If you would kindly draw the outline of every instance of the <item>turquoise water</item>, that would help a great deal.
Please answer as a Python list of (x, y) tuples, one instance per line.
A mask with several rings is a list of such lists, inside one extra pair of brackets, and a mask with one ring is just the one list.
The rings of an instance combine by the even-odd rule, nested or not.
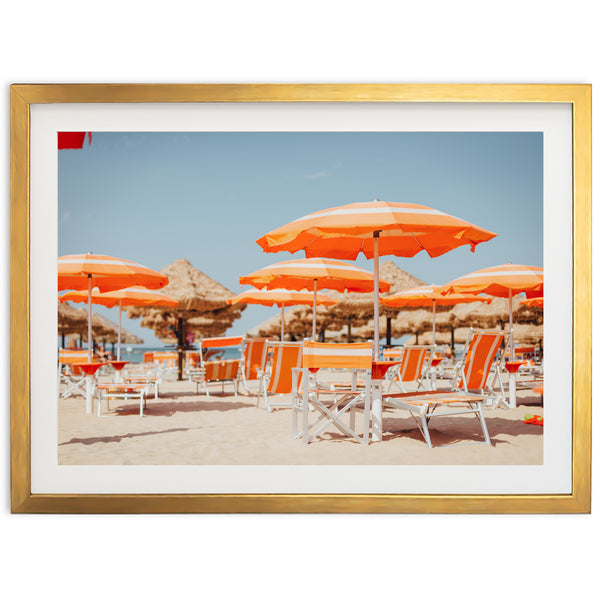
[[(139, 363), (143, 362), (144, 352), (155, 352), (174, 351), (174, 348), (162, 347), (142, 347), (130, 346), (131, 352), (127, 351), (128, 346), (121, 346), (121, 359), (134, 363)], [(222, 354), (219, 358), (226, 359), (230, 359), (239, 358), (241, 355), (241, 351), (239, 347), (230, 347), (228, 348), (223, 348), (219, 349)], [(112, 350), (111, 345), (108, 345), (108, 349)]]

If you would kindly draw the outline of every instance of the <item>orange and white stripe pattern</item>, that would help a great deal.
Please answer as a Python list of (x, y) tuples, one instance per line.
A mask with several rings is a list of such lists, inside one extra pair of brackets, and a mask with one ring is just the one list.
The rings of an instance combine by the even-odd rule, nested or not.
[(230, 336), (228, 337), (208, 338), (204, 338), (201, 342), (201, 348), (211, 348), (232, 346), (236, 346), (242, 344), (243, 336)]
[(373, 258), (373, 233), (380, 230), (379, 249), (380, 255), (413, 256), (424, 249), (432, 257), (438, 256), (461, 245), (470, 245), (472, 249), (478, 244), (492, 239), (496, 234), (430, 207), (416, 204), (375, 201), (355, 203), (318, 211), (302, 217), (268, 233), (256, 241), (264, 251), (271, 252), (304, 250), (307, 257), (325, 256), (353, 260), (361, 253), (368, 258)]
[[(257, 288), (277, 289), (282, 288), (289, 290), (313, 290), (316, 281), (317, 289), (329, 289), (352, 292), (368, 292), (374, 290), (374, 279), (373, 274), (355, 265), (349, 264), (339, 260), (315, 258), (285, 261), (269, 265), (239, 279), (241, 285), (249, 284)], [(389, 291), (390, 285), (387, 281), (380, 280), (380, 292)]]
[(270, 338), (249, 338), (244, 340), (243, 352), (244, 362), (244, 374), (246, 381), (255, 380), (259, 378), (259, 372), (264, 372), (267, 356), (267, 343)]
[(204, 363), (204, 379), (208, 382), (232, 380), (237, 379), (241, 360), (239, 359), (231, 359), (233, 360), (212, 361)]
[(505, 332), (489, 332), (475, 331), (472, 335), (465, 358), (464, 372), (465, 380), (462, 384), (466, 383), (466, 390), (480, 390), (485, 388), (486, 382), (495, 357), (505, 336)]
[(399, 370), (399, 373), (403, 383), (417, 381), (421, 376), (424, 364), (430, 348), (426, 347), (417, 347), (405, 346)]
[(431, 307), (434, 301), (437, 306), (444, 305), (444, 306), (465, 303), (478, 302), (478, 301), (490, 303), (493, 298), (462, 293), (442, 295), (440, 292), (441, 286), (431, 285), (406, 289), (389, 296), (380, 298), (380, 304), (392, 307)]
[(271, 372), (267, 392), (275, 394), (289, 394), (292, 390), (292, 368), (301, 368), (302, 364), (303, 349), (301, 343), (288, 342), (268, 343), (273, 352), (271, 360)]
[(509, 263), (480, 270), (463, 276), (448, 283), (441, 288), (441, 293), (485, 293), (498, 297), (507, 297), (523, 292), (529, 297), (539, 296), (543, 295), (543, 267), (529, 266)]
[[(234, 297), (227, 300), (226, 302), (231, 305), (240, 303), (249, 304), (255, 304), (267, 306), (276, 306), (281, 307), (303, 305), (313, 305), (314, 295), (312, 292), (293, 291), (284, 289), (255, 289), (243, 292)], [(324, 294), (317, 294), (316, 301), (317, 305), (333, 306), (338, 300), (336, 300)]]
[[(92, 304), (99, 304), (111, 308), (117, 305), (126, 306), (159, 306), (174, 307), (178, 305), (178, 301), (166, 295), (155, 290), (146, 289), (138, 286), (134, 286), (117, 290), (101, 293), (97, 287), (92, 290)], [(76, 302), (87, 302), (88, 298), (88, 294), (87, 289), (67, 292), (58, 297), (61, 302), (69, 301)]]
[(59, 364), (73, 364), (88, 363), (88, 350), (71, 350), (59, 349)]
[(84, 254), (66, 255), (58, 258), (58, 291), (67, 289), (78, 290), (88, 289), (89, 277), (91, 276), (92, 287), (98, 287), (101, 292), (134, 286), (141, 286), (151, 289), (160, 289), (168, 284), (168, 277), (160, 273), (133, 261), (104, 255)]
[(302, 366), (305, 368), (326, 368), (371, 369), (372, 361), (373, 346), (371, 342), (365, 343), (348, 344), (328, 343), (305, 341), (303, 344), (303, 351)]

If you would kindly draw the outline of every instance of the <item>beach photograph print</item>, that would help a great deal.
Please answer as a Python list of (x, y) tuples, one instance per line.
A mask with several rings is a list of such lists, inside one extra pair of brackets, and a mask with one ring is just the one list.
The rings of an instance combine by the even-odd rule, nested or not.
[(58, 465), (544, 465), (543, 132), (58, 132), (58, 210), (57, 361)]

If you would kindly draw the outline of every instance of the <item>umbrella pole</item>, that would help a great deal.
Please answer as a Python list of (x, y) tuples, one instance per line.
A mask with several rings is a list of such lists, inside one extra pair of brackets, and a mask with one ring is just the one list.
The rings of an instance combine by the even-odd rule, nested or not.
[(375, 360), (379, 359), (379, 236), (380, 232), (376, 230), (373, 234), (373, 247), (374, 269), (374, 344), (373, 351)]
[(117, 355), (117, 360), (120, 361), (121, 351), (121, 334), (122, 312), (122, 300), (119, 300), (119, 313), (118, 334)]
[(318, 280), (314, 279), (313, 294), (313, 310), (312, 333), (312, 341), (314, 342), (316, 338), (316, 314), (317, 292), (317, 281)]
[(510, 360), (513, 361), (514, 359), (514, 355), (513, 332), (513, 312), (512, 293), (512, 289), (509, 289), (509, 295), (508, 299), (509, 309), (509, 320), (510, 342)]
[[(92, 279), (91, 274), (88, 274), (88, 362), (92, 363)], [(91, 375), (86, 375), (86, 413), (91, 415), (93, 408), (92, 404), (93, 396), (93, 384)]]
[[(509, 289), (508, 303), (509, 307), (509, 337), (510, 349), (510, 361), (514, 361), (513, 327), (512, 300), (512, 289)], [(512, 408), (516, 408), (516, 372), (509, 372), (509, 406)]]
[[(376, 230), (373, 234), (374, 279), (374, 342), (373, 353), (374, 360), (379, 360), (379, 236), (380, 232)], [(376, 380), (372, 382), (372, 422), (371, 439), (375, 442), (382, 441), (382, 382)]]
[(432, 318), (433, 316), (432, 325), (432, 345), (435, 346), (435, 333), (436, 331), (435, 326), (436, 310), (436, 306), (435, 299), (433, 299), (433, 305), (432, 307), (433, 311)]
[(282, 305), (281, 310), (281, 340), (283, 343), (284, 339), (284, 312), (285, 308), (284, 305)]

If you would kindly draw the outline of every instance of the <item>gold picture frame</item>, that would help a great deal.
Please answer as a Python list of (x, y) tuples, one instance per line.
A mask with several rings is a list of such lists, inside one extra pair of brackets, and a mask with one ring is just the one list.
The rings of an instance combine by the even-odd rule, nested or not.
[[(11, 506), (14, 513), (423, 513), (585, 513), (590, 511), (591, 495), (591, 338), (589, 334), (592, 313), (591, 294), (591, 85), (422, 84), (295, 84), (219, 85), (207, 84), (75, 85), (11, 85), (11, 367)], [(445, 494), (43, 494), (31, 494), (30, 369), (30, 240), (29, 236), (30, 196), (30, 106), (34, 104), (71, 103), (184, 103), (189, 102), (279, 102), (526, 103), (568, 103), (572, 106), (573, 244), (573, 363), (572, 444), (572, 494), (481, 495)]]

